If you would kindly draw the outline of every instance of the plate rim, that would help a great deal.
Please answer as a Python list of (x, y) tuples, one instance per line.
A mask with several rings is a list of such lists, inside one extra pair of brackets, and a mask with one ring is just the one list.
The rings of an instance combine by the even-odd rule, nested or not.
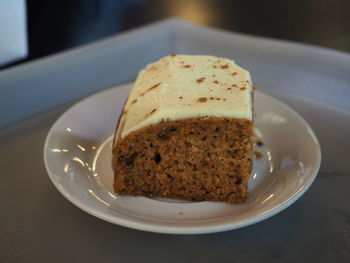
[(268, 94), (257, 90), (257, 92), (272, 99), (281, 106), (286, 108), (304, 125), (308, 132), (312, 137), (315, 143), (317, 153), (316, 154), (317, 158), (315, 168), (309, 172), (311, 176), (301, 188), (287, 199), (261, 214), (253, 217), (231, 222), (224, 222), (202, 226), (183, 225), (171, 226), (156, 225), (148, 223), (142, 223), (112, 216), (92, 208), (80, 200), (73, 197), (63, 188), (60, 185), (53, 177), (54, 172), (51, 169), (47, 157), (49, 141), (56, 125), (72, 110), (88, 100), (103, 93), (107, 93), (114, 89), (118, 89), (125, 88), (133, 84), (129, 82), (110, 87), (101, 91), (97, 92), (79, 100), (65, 110), (51, 126), (46, 136), (43, 149), (43, 154), (44, 164), (48, 175), (51, 181), (56, 188), (63, 196), (77, 207), (91, 215), (108, 222), (132, 229), (150, 232), (168, 234), (180, 234), (184, 235), (193, 234), (204, 234), (222, 232), (240, 228), (260, 222), (277, 214), (290, 206), (294, 203), (308, 190), (315, 180), (319, 171), (322, 157), (321, 152), (321, 147), (318, 139), (312, 128), (303, 117), (287, 104)]

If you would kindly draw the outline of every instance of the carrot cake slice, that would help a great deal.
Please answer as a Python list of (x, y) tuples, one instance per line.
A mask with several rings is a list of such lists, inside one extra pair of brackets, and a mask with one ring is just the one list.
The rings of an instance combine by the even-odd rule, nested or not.
[(196, 201), (222, 201), (232, 203), (242, 203), (247, 197), (247, 184), (252, 162), (253, 112), (252, 84), (249, 72), (236, 65), (232, 60), (218, 57), (195, 55), (171, 55), (163, 58), (140, 71), (127, 100), (117, 126), (113, 146), (113, 162), (115, 175), (114, 186), (116, 194), (152, 197), (164, 197)]

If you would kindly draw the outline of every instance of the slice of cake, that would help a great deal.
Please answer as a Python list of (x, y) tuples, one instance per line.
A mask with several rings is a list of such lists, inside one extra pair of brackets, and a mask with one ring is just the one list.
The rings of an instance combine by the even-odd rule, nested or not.
[(236, 65), (233, 61), (223, 58), (208, 56), (170, 55), (150, 65), (140, 72), (126, 102), (124, 110), (118, 122), (113, 148), (113, 160), (115, 175), (114, 189), (117, 194), (153, 197), (164, 197), (197, 201), (223, 201), (233, 203), (243, 202), (247, 197), (247, 183), (251, 167), (253, 126), (252, 97), (252, 87), (250, 73)]

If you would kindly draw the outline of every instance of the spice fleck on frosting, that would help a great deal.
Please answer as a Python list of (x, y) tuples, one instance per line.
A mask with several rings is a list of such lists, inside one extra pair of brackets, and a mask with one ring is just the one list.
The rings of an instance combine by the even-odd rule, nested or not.
[(206, 102), (207, 100), (207, 98), (206, 97), (202, 97), (197, 100), (200, 102)]

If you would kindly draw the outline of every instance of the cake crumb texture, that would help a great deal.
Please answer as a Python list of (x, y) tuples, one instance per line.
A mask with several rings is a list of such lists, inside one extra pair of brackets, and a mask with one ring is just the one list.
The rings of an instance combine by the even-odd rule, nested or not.
[(116, 143), (113, 148), (113, 161), (115, 173), (115, 179), (114, 188), (116, 193), (122, 195), (130, 195), (152, 197), (164, 197), (197, 201), (222, 201), (232, 203), (240, 203), (247, 199), (247, 183), (251, 167), (253, 126), (251, 120), (220, 117), (199, 117), (189, 119), (160, 122), (133, 132), (122, 138), (116, 138)]

